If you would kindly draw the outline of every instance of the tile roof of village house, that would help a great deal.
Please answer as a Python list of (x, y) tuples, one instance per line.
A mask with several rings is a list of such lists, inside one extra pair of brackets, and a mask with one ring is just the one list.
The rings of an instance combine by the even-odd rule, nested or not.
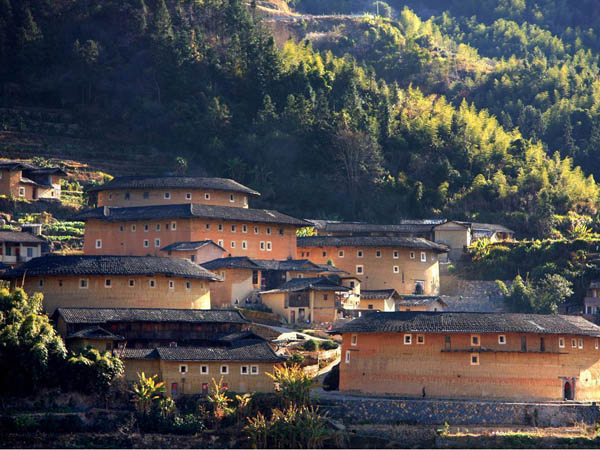
[[(396, 302), (397, 305), (409, 307), (412, 306), (422, 306), (427, 305), (436, 301), (442, 304), (443, 306), (448, 307), (448, 305), (442, 300), (440, 296), (412, 295), (414, 294), (404, 294), (399, 296), (399, 298)], [(361, 293), (362, 296), (362, 290)]]
[(126, 177), (117, 177), (110, 181), (101, 185), (94, 186), (86, 190), (89, 192), (108, 190), (125, 189), (177, 189), (179, 188), (219, 190), (243, 193), (259, 197), (260, 193), (231, 179), (206, 177), (165, 176), (161, 177), (133, 176)]
[(232, 323), (245, 324), (249, 323), (238, 310), (210, 310), (188, 309), (148, 308), (96, 308), (74, 307), (60, 307), (55, 311), (55, 316), (61, 316), (66, 323), (79, 324), (98, 324), (112, 322), (175, 322), (198, 323)]
[(248, 257), (226, 257), (224, 258), (219, 258), (203, 263), (203, 266), (208, 269), (212, 270), (232, 268), (239, 269), (259, 270), (262, 268)]
[(120, 340), (124, 340), (124, 337), (116, 335), (111, 332), (106, 330), (99, 326), (95, 326), (80, 330), (71, 334), (66, 337), (66, 339), (72, 339), (76, 338), (83, 339), (105, 339)]
[(0, 231), (0, 242), (21, 243), (31, 243), (40, 244), (44, 242), (44, 240), (38, 237), (26, 232), (4, 231)]
[(276, 211), (270, 210), (196, 204), (178, 204), (176, 205), (160, 205), (129, 207), (99, 207), (77, 214), (73, 220), (85, 221), (91, 219), (98, 219), (111, 222), (168, 219), (183, 218), (198, 218), (219, 219), (243, 222), (251, 222), (287, 225), (292, 225), (303, 227), (309, 225), (303, 220), (294, 218)]
[(195, 278), (216, 281), (221, 280), (218, 276), (199, 265), (193, 263), (187, 259), (178, 258), (140, 256), (75, 255), (62, 256), (55, 255), (40, 256), (0, 275), (2, 279), (13, 279), (25, 276), (50, 276), (73, 275), (111, 275), (118, 276), (147, 275), (160, 275), (187, 278)]
[(261, 294), (296, 292), (306, 290), (346, 291), (350, 291), (351, 289), (345, 286), (340, 285), (333, 281), (325, 277), (314, 277), (310, 278), (294, 278), (282, 284), (278, 288), (266, 291), (262, 291)]
[(507, 332), (545, 334), (554, 334), (600, 336), (600, 327), (578, 316), (494, 313), (450, 312), (414, 312), (378, 312), (370, 313), (334, 328), (333, 333), (350, 332), (393, 333), (402, 332), (411, 333), (415, 332), (432, 333), (498, 333)]
[(427, 233), (432, 231), (432, 225), (416, 224), (373, 224), (358, 222), (326, 222), (317, 227), (317, 228), (325, 232), (338, 233), (371, 233), (375, 232), (388, 233)]
[(277, 355), (273, 350), (268, 343), (263, 340), (242, 340), (234, 342), (232, 346), (202, 346), (186, 347), (182, 346), (174, 347), (159, 347), (147, 349), (126, 349), (114, 351), (123, 359), (159, 359), (167, 361), (196, 361), (201, 362), (220, 361), (243, 362), (281, 362), (286, 359)]
[(422, 238), (407, 237), (369, 236), (312, 236), (308, 237), (299, 237), (297, 240), (297, 247), (384, 247), (407, 248), (425, 250), (431, 250), (440, 253), (448, 252), (448, 247)]
[(393, 296), (396, 297), (399, 295), (395, 289), (370, 290), (365, 290), (361, 289), (360, 294), (361, 299), (387, 299)]
[(203, 240), (201, 241), (182, 241), (173, 243), (161, 249), (161, 251), (190, 251), (197, 250), (205, 246), (209, 245), (213, 245), (218, 247), (224, 251), (227, 251), (223, 247), (211, 240)]

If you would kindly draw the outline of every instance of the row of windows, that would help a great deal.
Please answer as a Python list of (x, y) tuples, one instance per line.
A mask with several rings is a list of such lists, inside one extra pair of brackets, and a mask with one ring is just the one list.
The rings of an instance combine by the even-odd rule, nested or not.
[[(427, 262), (427, 257), (426, 252), (420, 252), (420, 258), (422, 262)], [(363, 258), (364, 254), (363, 250), (357, 250), (357, 258)], [(345, 255), (345, 250), (338, 250), (338, 257), (343, 258)], [(395, 250), (393, 252), (393, 259), (399, 259), (399, 251)], [(382, 251), (377, 249), (376, 254), (376, 258), (382, 258)], [(411, 251), (409, 255), (409, 259), (415, 259), (416, 255), (414, 251)], [(327, 256), (327, 252), (323, 251), (322, 254), (323, 258)], [(311, 252), (306, 252), (307, 256), (309, 256)], [(304, 252), (302, 252), (302, 256), (304, 256)]]
[[(249, 365), (241, 365), (240, 368), (240, 375), (259, 375), (259, 366), (255, 365), (247, 366)], [(200, 375), (209, 375), (209, 365), (200, 365)], [(229, 365), (221, 365), (219, 371), (220, 375), (225, 375), (229, 374)], [(179, 365), (179, 371), (181, 374), (185, 374), (189, 373), (188, 369), (188, 365)]]
[[(260, 241), (259, 245), (260, 251), (272, 251), (272, 241)], [(95, 244), (95, 249), (101, 249), (103, 244), (102, 239), (96, 239)], [(161, 242), (160, 238), (154, 238), (154, 248), (161, 248)], [(245, 250), (248, 249), (248, 241), (241, 241), (241, 248)], [(143, 242), (143, 248), (150, 248), (150, 240), (146, 239)], [(230, 241), (230, 248), (236, 248), (236, 241)], [(219, 246), (224, 247), (224, 240), (218, 240), (217, 243)], [(192, 262), (196, 258), (192, 255)]]
[[(163, 192), (163, 198), (166, 200), (170, 200), (172, 196), (170, 192), (166, 191), (167, 192)], [(142, 193), (142, 199), (150, 199), (150, 192), (147, 191)], [(124, 200), (131, 200), (131, 192), (124, 192)], [(231, 203), (235, 202), (235, 195), (231, 192), (229, 195), (229, 200)], [(192, 200), (192, 193), (188, 191), (185, 195), (186, 200)], [(208, 201), (211, 197), (210, 193), (204, 193), (204, 199)], [(108, 199), (111, 200), (113, 199), (113, 193), (108, 193)], [(247, 197), (244, 197), (244, 204), (247, 205)]]
[[(174, 231), (178, 228), (176, 222), (165, 223), (164, 229), (168, 231)], [(248, 233), (248, 226), (244, 223), (240, 228), (242, 233)], [(238, 225), (232, 224), (230, 227), (231, 232), (234, 233), (238, 231)], [(155, 231), (160, 232), (162, 229), (162, 224), (159, 223), (155, 225)], [(150, 224), (144, 224), (143, 228), (144, 232), (150, 232)], [(130, 227), (131, 232), (137, 232), (137, 225), (133, 223)], [(272, 227), (266, 227), (265, 234), (270, 235), (272, 234)], [(217, 230), (221, 233), (224, 229), (223, 224), (217, 224)], [(260, 230), (258, 226), (254, 226), (253, 229), (256, 235), (260, 234)], [(125, 232), (125, 226), (120, 224), (119, 228), (119, 232)], [(206, 223), (205, 227), (208, 231), (212, 228), (210, 223)], [(280, 227), (279, 231), (279, 235), (284, 235), (284, 229)]]
[[(89, 279), (79, 279), (79, 289), (87, 289), (89, 286)], [(112, 288), (112, 279), (106, 278), (104, 281), (105, 288)], [(136, 285), (136, 279), (128, 279), (128, 286), (133, 289)], [(156, 287), (156, 280), (150, 279), (148, 281), (148, 285), (151, 289)], [(169, 279), (168, 285), (170, 290), (175, 290), (175, 281)], [(186, 290), (191, 290), (191, 281), (185, 281)], [(44, 287), (44, 280), (40, 278), (39, 283), (39, 287)], [(58, 281), (59, 286), (63, 287), (63, 280)]]

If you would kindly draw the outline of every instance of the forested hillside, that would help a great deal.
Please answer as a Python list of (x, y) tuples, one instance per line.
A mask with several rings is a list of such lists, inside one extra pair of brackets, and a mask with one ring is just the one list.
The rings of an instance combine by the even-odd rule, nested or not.
[[(506, 223), (525, 234), (542, 235), (550, 233), (553, 215), (572, 211), (595, 216), (599, 191), (592, 175), (600, 175), (600, 131), (597, 39), (592, 31), (594, 3), (585, 1), (562, 15), (560, 1), (536, 1), (540, 14), (531, 17), (530, 7), (518, 9), (522, 1), (496, 2), (486, 10), (481, 2), (420, 1), (415, 12), (403, 8), (407, 2), (391, 1), (393, 18), (355, 17), (329, 28), (326, 22), (307, 19), (290, 23), (290, 32), (309, 39), (276, 47), (267, 21), (240, 0), (0, 0), (0, 101), (3, 107), (56, 108), (71, 112), (82, 135), (129, 144), (130, 151), (143, 152), (146, 145), (167, 160), (186, 157), (188, 173), (231, 177), (264, 193), (257, 206), (273, 207), (298, 216), (393, 222), (408, 217), (442, 216)], [(296, 1), (289, 4), (304, 12), (353, 12), (352, 1)], [(0, 130), (19, 129), (12, 115), (0, 115)]]

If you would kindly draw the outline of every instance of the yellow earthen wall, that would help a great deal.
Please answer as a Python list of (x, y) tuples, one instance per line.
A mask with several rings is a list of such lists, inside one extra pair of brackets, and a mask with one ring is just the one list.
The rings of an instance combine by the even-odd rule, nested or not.
[[(132, 189), (130, 190), (111, 190), (98, 192), (98, 206), (110, 206), (125, 207), (154, 205), (201, 204), (248, 208), (248, 195), (243, 193), (213, 190), (193, 189)], [(144, 192), (149, 192), (149, 198), (144, 198)], [(166, 199), (165, 195), (166, 191), (170, 194), (170, 198)], [(129, 200), (125, 199), (125, 193), (129, 193)], [(187, 199), (187, 194), (191, 194), (191, 199)], [(209, 194), (210, 198), (206, 199), (205, 194)], [(230, 195), (233, 195), (233, 201), (230, 201)]]

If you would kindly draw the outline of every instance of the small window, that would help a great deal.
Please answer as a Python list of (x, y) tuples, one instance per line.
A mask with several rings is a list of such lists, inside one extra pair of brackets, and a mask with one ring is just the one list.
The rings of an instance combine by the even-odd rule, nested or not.
[(165, 229), (168, 230), (170, 229), (170, 225), (168, 224), (169, 223), (165, 224)]
[(412, 335), (410, 334), (405, 334), (404, 337), (404, 344), (407, 345), (411, 345), (412, 343)]
[(210, 200), (210, 193), (205, 193), (205, 200)]
[(479, 355), (477, 354), (471, 354), (471, 365), (479, 365)]
[(393, 253), (393, 257), (394, 259), (398, 259), (399, 257), (399, 252), (396, 250), (394, 250)]
[(150, 281), (149, 279), (149, 286), (150, 288), (154, 288), (156, 287), (156, 283), (155, 280), (151, 279)]
[(149, 224), (145, 224), (144, 227), (144, 232), (148, 232), (149, 230)]
[(357, 265), (356, 268), (356, 273), (359, 274), (363, 274), (363, 266), (361, 265)]
[(498, 343), (501, 345), (505, 345), (506, 343), (506, 336), (504, 335), (499, 335), (498, 338)]
[(192, 194), (190, 193), (186, 193), (186, 200), (191, 200), (192, 198)]
[(236, 231), (236, 225), (231, 225), (231, 232), (235, 233)]
[(272, 249), (272, 243), (269, 241), (267, 241), (267, 251), (271, 251)]
[(155, 247), (158, 247), (156, 248), (160, 247), (160, 238), (156, 238), (155, 241)]
[(258, 227), (254, 227), (254, 234), (259, 234), (259, 229)]
[(218, 224), (218, 231), (223, 231), (223, 226), (220, 222), (220, 224)]
[(342, 258), (344, 257), (344, 252), (343, 250), (339, 250), (338, 255), (341, 259)]
[(164, 199), (170, 199), (171, 197), (171, 196), (170, 192), (165, 192), (164, 195)]
[(134, 279), (130, 279), (128, 283), (129, 287), (133, 287), (131, 288), (135, 287), (135, 281)]
[(415, 259), (415, 252), (411, 251), (410, 254), (410, 259)]
[(179, 371), (182, 375), (183, 374), (187, 373), (188, 369), (187, 365), (180, 365), (179, 367)]
[(58, 283), (59, 287), (62, 287), (63, 285), (63, 280), (59, 280)]
[(245, 225), (242, 225), (242, 231), (243, 233), (247, 233), (247, 225), (243, 224)]
[(230, 200), (230, 202), (234, 202), (235, 201), (234, 198), (234, 194), (230, 194), (229, 202)]
[(577, 348), (577, 344), (576, 339), (572, 338), (571, 341), (571, 347), (573, 348)]
[(565, 341), (563, 337), (560, 337), (559, 340), (559, 348), (564, 348), (565, 346)]
[(240, 368), (240, 374), (243, 375), (248, 375), (249, 373), (249, 367), (245, 365), (242, 365)]
[(220, 274), (220, 275), (223, 281), (224, 280), (226, 279), (226, 272), (222, 271)]
[(124, 198), (125, 196), (125, 200), (130, 200), (130, 193), (128, 192), (126, 192)]
[(87, 289), (88, 287), (88, 280), (86, 279), (80, 279), (80, 284), (79, 284), (81, 289)]
[(143, 198), (145, 199), (149, 199), (150, 197), (150, 193), (148, 192), (144, 192), (143, 194)]
[(597, 339), (595, 339), (595, 349), (598, 350), (599, 348), (599, 340)]
[(358, 335), (356, 334), (352, 334), (351, 337), (351, 345), (356, 347), (358, 339)]
[(146, 248), (150, 247), (149, 246), (149, 240), (144, 240), (143, 242), (143, 246)]
[(284, 229), (282, 228), (280, 228), (278, 232), (280, 236), (283, 236), (284, 234)]
[(382, 254), (381, 250), (377, 250), (376, 253), (376, 258), (381, 258)]
[(221, 239), (217, 241), (217, 244), (221, 247), (225, 246), (224, 245), (224, 241)]
[(357, 253), (357, 257), (359, 258), (363, 258), (363, 252), (362, 250), (358, 250)]
[(19, 196), (21, 197), (25, 197), (25, 188), (23, 187), (19, 187)]
[(200, 373), (204, 375), (210, 374), (209, 373), (209, 367), (206, 365), (201, 365), (200, 369)]
[(43, 287), (44, 285), (44, 281), (45, 280), (41, 279), (39, 281), (39, 287)]
[(349, 283), (350, 287), (350, 288), (354, 289), (355, 287), (355, 283), (356, 282), (352, 281)]
[(224, 375), (229, 373), (228, 368), (228, 366), (226, 365), (222, 365), (220, 368), (220, 374)]
[(124, 231), (124, 227), (125, 226), (121, 225), (119, 227), (119, 232), (123, 232)]
[(398, 274), (399, 272), (399, 266), (393, 266), (393, 273)]
[(135, 224), (134, 224), (132, 225), (131, 226), (131, 230), (132, 232), (136, 232), (137, 228)]
[(271, 234), (271, 229), (272, 228), (268, 227), (266, 229), (266, 234), (269, 235)]
[(351, 352), (347, 350), (345, 354), (345, 363), (348, 364), (350, 363), (350, 354)]
[(112, 286), (111, 279), (105, 279), (105, 287), (107, 288), (111, 288)]
[(161, 224), (156, 224), (156, 231), (161, 231)]
[(421, 335), (417, 335), (417, 344), (421, 344), (421, 345), (425, 343), (425, 339), (424, 335), (420, 334)]
[(97, 239), (95, 242), (95, 246), (97, 250), (98, 249), (102, 248), (102, 241), (101, 239)]
[(327, 254), (324, 250), (322, 253), (323, 258), (324, 256), (325, 258)]
[(260, 250), (264, 251), (265, 249), (265, 243), (266, 242), (262, 241), (260, 243)]
[(471, 335), (471, 345), (474, 346), (480, 346), (480, 336), (478, 335)]
[(426, 252), (421, 252), (421, 262), (426, 262), (427, 260), (426, 256)]
[(171, 225), (171, 230), (175, 231), (176, 229), (176, 222), (172, 222)]
[(247, 241), (242, 241), (242, 249), (245, 249), (243, 250), (247, 249)]
[(191, 290), (191, 282), (187, 281), (186, 284), (186, 290)]
[(235, 248), (236, 246), (236, 245), (235, 241), (231, 241), (230, 246), (231, 248)]
[(578, 339), (578, 347), (579, 349), (583, 349), (584, 347), (583, 339), (579, 338), (581, 339)]
[(109, 194), (108, 197), (109, 200), (112, 200), (113, 195), (111, 194)]
[(170, 280), (169, 283), (169, 289), (172, 289), (170, 290), (174, 289), (175, 285), (174, 287), (174, 281)]
[(206, 229), (209, 230), (211, 229), (211, 227), (209, 223), (206, 224)]
[(258, 375), (259, 373), (259, 369), (258, 365), (252, 365), (251, 368), (251, 375)]

